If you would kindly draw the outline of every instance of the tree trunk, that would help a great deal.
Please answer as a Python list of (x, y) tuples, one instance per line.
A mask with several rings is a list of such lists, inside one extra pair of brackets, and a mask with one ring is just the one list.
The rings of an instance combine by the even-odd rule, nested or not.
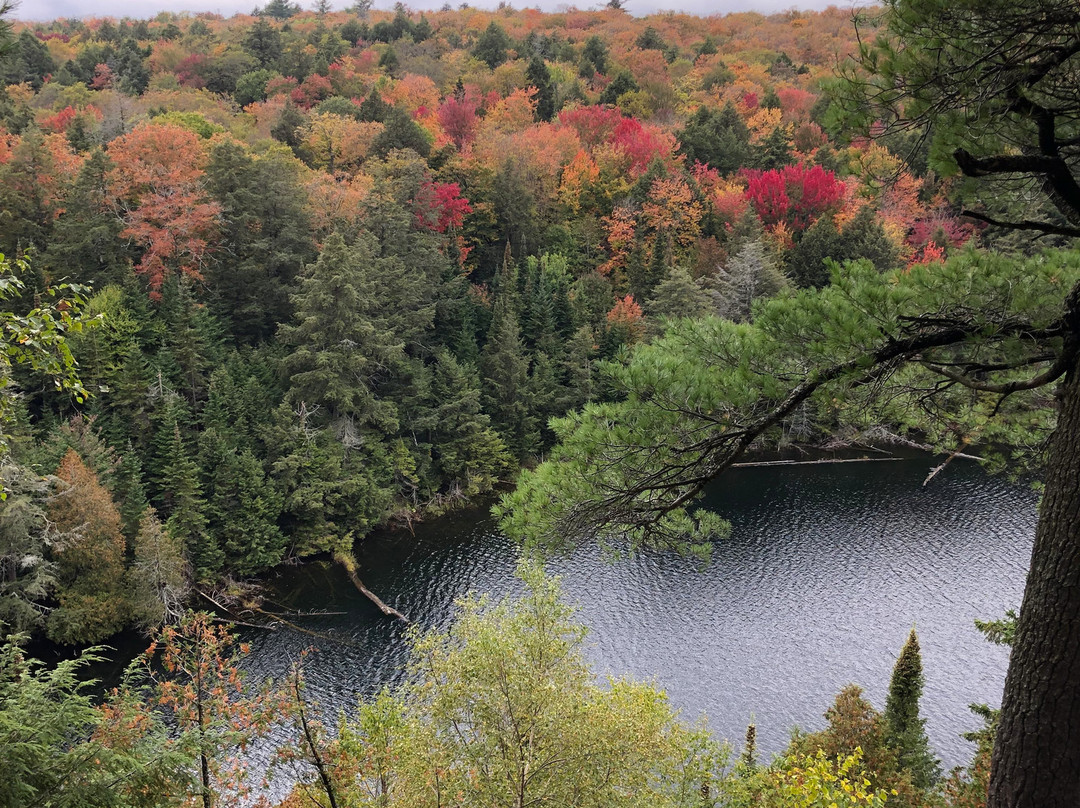
[(1044, 496), (1040, 509), (1034, 548), (1005, 687), (1002, 708), (992, 761), (988, 808), (1078, 808), (1080, 804), (1080, 361), (1075, 360), (1060, 389), (1058, 424), (1051, 440)]

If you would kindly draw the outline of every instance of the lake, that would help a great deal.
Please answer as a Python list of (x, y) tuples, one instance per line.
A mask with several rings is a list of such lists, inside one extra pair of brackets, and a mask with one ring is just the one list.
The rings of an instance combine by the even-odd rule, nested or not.
[[(548, 570), (561, 576), (566, 595), (590, 630), (588, 651), (597, 672), (655, 681), (689, 720), (705, 714), (715, 735), (741, 743), (747, 721), (754, 720), (763, 752), (782, 750), (793, 725), (816, 730), (835, 694), (849, 681), (862, 685), (873, 703), (882, 709), (892, 666), (912, 625), (919, 633), (927, 679), (922, 706), (932, 746), (948, 768), (969, 761), (973, 746), (958, 735), (981, 724), (966, 708), (972, 701), (999, 705), (1009, 650), (989, 644), (974, 627), (974, 618), (994, 618), (1019, 605), (1034, 534), (1037, 498), (1032, 490), (986, 475), (973, 463), (957, 460), (923, 488), (927, 473), (938, 461), (923, 458), (899, 461), (734, 469), (710, 491), (706, 503), (732, 521), (731, 537), (718, 542), (708, 566), (672, 554), (648, 553), (613, 561), (592, 545), (548, 562)], [(307, 646), (318, 650), (305, 662), (310, 694), (330, 716), (355, 705), (357, 697), (399, 680), (407, 649), (403, 624), (380, 613), (337, 567), (313, 564), (279, 570), (270, 580), (272, 600), (291, 609), (339, 612), (289, 619), (300, 628), (242, 632), (252, 646), (251, 668), (257, 673), (279, 675)], [(380, 533), (357, 546), (362, 581), (375, 593), (423, 627), (443, 625), (453, 616), (453, 600), (470, 590), (501, 595), (515, 590), (516, 549), (483, 511), (470, 511), (417, 526), (415, 533)]]

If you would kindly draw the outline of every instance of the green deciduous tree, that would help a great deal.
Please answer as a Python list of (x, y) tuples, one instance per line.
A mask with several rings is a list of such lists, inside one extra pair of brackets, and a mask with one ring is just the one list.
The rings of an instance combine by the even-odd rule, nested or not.
[(528, 806), (533, 805), (594, 805), (608, 808), (701, 806), (702, 788), (718, 775), (719, 754), (703, 730), (680, 725), (664, 696), (651, 687), (619, 679), (602, 686), (593, 677), (583, 655), (584, 630), (571, 621), (572, 610), (561, 602), (558, 584), (536, 566), (523, 564), (519, 570), (527, 589), (517, 602), (469, 598), (460, 602), (461, 613), (449, 630), (414, 636), (408, 683), (399, 691), (363, 705), (358, 720), (345, 723), (336, 747), (358, 775), (339, 791), (350, 805), (426, 808), (454, 799), (468, 805)]

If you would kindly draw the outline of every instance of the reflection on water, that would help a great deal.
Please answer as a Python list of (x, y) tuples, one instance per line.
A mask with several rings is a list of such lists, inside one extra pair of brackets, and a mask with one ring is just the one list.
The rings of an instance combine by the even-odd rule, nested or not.
[[(752, 715), (762, 750), (780, 750), (792, 725), (815, 729), (836, 692), (849, 681), (862, 685), (875, 705), (882, 708), (890, 672), (910, 627), (918, 627), (927, 680), (923, 706), (931, 742), (947, 767), (967, 762), (973, 747), (957, 735), (979, 724), (966, 708), (971, 702), (999, 703), (1008, 650), (988, 644), (972, 625), (976, 617), (995, 617), (1019, 603), (1034, 531), (1036, 496), (959, 461), (922, 489), (930, 460), (892, 462), (735, 470), (711, 493), (707, 503), (732, 521), (732, 536), (718, 544), (708, 567), (672, 555), (652, 554), (612, 562), (591, 546), (549, 563), (590, 631), (590, 652), (598, 672), (655, 680), (688, 718), (705, 713), (715, 734), (738, 741)], [(355, 704), (357, 693), (369, 693), (398, 680), (406, 651), (403, 624), (383, 616), (337, 569), (310, 565), (281, 571), (273, 581), (275, 600), (293, 609), (341, 612), (297, 619), (298, 624), (321, 637), (289, 629), (248, 633), (255, 671), (278, 675), (306, 646), (320, 649), (306, 663), (310, 694), (331, 716)], [(453, 599), (470, 590), (500, 595), (514, 590), (515, 548), (480, 511), (419, 526), (415, 536), (396, 534), (369, 538), (358, 549), (363, 580), (375, 593), (424, 627), (442, 624), (453, 614)]]

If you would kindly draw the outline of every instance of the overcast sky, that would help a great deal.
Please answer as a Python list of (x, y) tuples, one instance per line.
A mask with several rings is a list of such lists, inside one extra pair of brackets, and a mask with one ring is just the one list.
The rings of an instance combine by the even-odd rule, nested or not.
[[(198, 12), (211, 11), (227, 16), (237, 13), (250, 13), (255, 6), (264, 4), (266, 0), (19, 0), (14, 17), (25, 20), (49, 20), (61, 17), (108, 16), (128, 16), (139, 19), (152, 18), (161, 10)], [(707, 15), (750, 10), (771, 13), (791, 8), (823, 8), (829, 5), (848, 6), (851, 0), (811, 0), (795, 3), (790, 0), (722, 0), (716, 3), (705, 0), (627, 0), (626, 7), (634, 15), (644, 15), (659, 10), (672, 10)], [(522, 0), (510, 3), (515, 7), (538, 7), (551, 12), (566, 5), (565, 0)], [(405, 3), (412, 10), (440, 8), (446, 0), (413, 0)], [(494, 7), (498, 1), (470, 0), (470, 4), (479, 7)], [(347, 7), (354, 0), (333, 0), (332, 4), (335, 9)], [(582, 1), (576, 4), (585, 9), (603, 5), (603, 0), (593, 3)], [(377, 0), (375, 8), (391, 8), (394, 0)], [(314, 0), (299, 0), (301, 7), (314, 7)], [(451, 0), (451, 4), (456, 7), (461, 0)]]

